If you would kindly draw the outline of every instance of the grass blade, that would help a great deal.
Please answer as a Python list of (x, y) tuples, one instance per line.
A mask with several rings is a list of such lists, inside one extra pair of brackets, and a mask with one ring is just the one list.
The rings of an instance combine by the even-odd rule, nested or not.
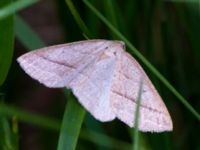
[(0, 144), (0, 148), (5, 149), (14, 150), (13, 147), (11, 139), (12, 135), (11, 134), (10, 126), (8, 120), (4, 117), (0, 115), (0, 133), (1, 137)]
[(84, 108), (80, 106), (80, 104), (76, 101), (74, 97), (70, 96), (68, 96), (68, 102), (65, 111), (62, 123), (59, 139), (57, 150), (73, 150), (75, 149), (82, 123), (84, 118), (85, 112)]
[(139, 116), (140, 108), (141, 100), (143, 85), (143, 79), (141, 79), (140, 85), (137, 98), (136, 100), (137, 102), (135, 114), (134, 125), (134, 135), (133, 137), (134, 141), (133, 150), (139, 150), (139, 128), (138, 130), (139, 126)]
[(23, 121), (26, 122), (37, 125), (41, 127), (43, 127), (47, 129), (58, 130), (60, 127), (60, 122), (54, 119), (51, 119), (47, 117), (43, 117), (32, 113), (26, 112), (28, 111), (23, 111), (13, 106), (9, 106), (5, 104), (2, 104), (1, 102), (0, 107), (0, 114), (5, 116), (11, 118), (14, 116)]
[(71, 0), (65, 0), (65, 1), (69, 8), (73, 16), (80, 28), (80, 30), (81, 28), (84, 34), (85, 35), (90, 38), (92, 37), (92, 36), (89, 30), (81, 18), (78, 12), (75, 8), (74, 5)]
[[(10, 123), (8, 119), (4, 116), (0, 115), (0, 133), (1, 137), (0, 144), (0, 148), (4, 149), (5, 150), (18, 150), (19, 148), (19, 141), (18, 134), (17, 130), (12, 130), (14, 129), (13, 123), (11, 127), (10, 124)], [(15, 128), (16, 129), (16, 125)]]
[[(0, 69), (1, 67), (0, 74), (0, 85), (1, 87), (6, 78), (11, 65), (13, 53), (14, 34), (13, 25), (13, 15), (3, 20), (0, 20)], [(0, 115), (0, 133), (1, 137), (0, 144), (0, 148), (14, 150), (14, 146), (12, 142), (12, 136), (13, 138), (11, 131), (8, 120), (7, 119), (5, 116)], [(0, 1), (0, 10), (6, 5), (8, 5), (12, 3), (12, 0), (8, 0), (6, 1)], [(0, 98), (1, 102), (3, 98)]]
[(12, 142), (13, 146), (15, 149), (13, 150), (19, 150), (19, 134), (18, 125), (18, 121), (17, 117), (13, 116), (15, 117), (12, 117)]
[(102, 20), (107, 27), (117, 36), (126, 43), (127, 46), (147, 67), (164, 85), (177, 97), (190, 112), (200, 121), (200, 114), (189, 104), (188, 100), (187, 100), (175, 89), (161, 73), (145, 58), (131, 43), (128, 39), (115, 28), (101, 13), (86, 0), (83, 0), (83, 1), (86, 5), (87, 6), (93, 11), (100, 20)]
[[(107, 0), (109, 1), (105, 0), (107, 1), (101, 1), (105, 4), (104, 5), (105, 14), (108, 19), (117, 29), (119, 29), (117, 17), (116, 10), (116, 1), (114, 0)], [(115, 35), (111, 32), (109, 32), (110, 36), (114, 38), (115, 39), (117, 38), (116, 35)]]
[(9, 16), (10, 15), (11, 15), (17, 11), (18, 11), (31, 5), (39, 1), (37, 0), (18, 0), (16, 1), (15, 1), (1, 9), (0, 10), (0, 20), (1, 20)]
[[(13, 51), (14, 36), (13, 23), (13, 16), (11, 16), (3, 20), (0, 20), (0, 69), (0, 86), (2, 85), (5, 80), (10, 67), (12, 61)], [(13, 1), (12, 0), (9, 0), (5, 1), (0, 1), (0, 8), (4, 7), (4, 6), (9, 4)], [(0, 10), (1, 12), (1, 8)]]
[(20, 16), (16, 15), (15, 18), (15, 33), (17, 37), (20, 41), (21, 43), (22, 41), (22, 44), (30, 50), (36, 49), (39, 48), (45, 47), (45, 44), (44, 43), (36, 33), (31, 29), (29, 25), (26, 24), (26, 23)]

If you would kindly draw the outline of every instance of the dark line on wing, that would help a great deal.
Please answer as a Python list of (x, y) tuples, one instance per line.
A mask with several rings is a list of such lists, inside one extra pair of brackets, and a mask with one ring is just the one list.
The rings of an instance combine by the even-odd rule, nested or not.
[(46, 60), (47, 61), (57, 64), (67, 67), (72, 69), (76, 69), (76, 67), (74, 67), (74, 66), (69, 64), (63, 63), (57, 61), (51, 60), (50, 59), (40, 55), (36, 54), (37, 56), (42, 58)]
[(119, 70), (119, 73), (123, 75), (127, 80), (132, 80), (133, 78), (129, 76), (126, 75), (123, 71)]
[[(124, 97), (129, 100), (130, 100), (135, 103), (137, 104), (135, 99), (132, 98), (128, 96), (116, 91), (111, 91), (114, 93), (122, 97)], [(154, 109), (152, 108), (141, 104), (140, 106), (151, 111), (158, 113), (163, 114), (163, 112), (159, 111), (156, 109)]]

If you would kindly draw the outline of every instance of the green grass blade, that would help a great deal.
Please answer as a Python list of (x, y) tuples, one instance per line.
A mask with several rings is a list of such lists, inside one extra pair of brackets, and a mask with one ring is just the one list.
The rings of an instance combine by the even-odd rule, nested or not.
[(81, 28), (83, 32), (87, 37), (91, 38), (92, 36), (92, 35), (87, 27), (81, 18), (77, 10), (76, 10), (74, 5), (71, 0), (65, 0), (65, 1), (71, 12), (73, 16), (80, 28), (80, 30)]
[(13, 130), (13, 126), (10, 126), (14, 124), (12, 124), (10, 125), (9, 119), (4, 116), (0, 114), (0, 133), (1, 137), (0, 144), (0, 149), (7, 150), (18, 150), (19, 148), (18, 132), (15, 131), (17, 130)]
[(44, 43), (36, 33), (31, 29), (29, 25), (26, 24), (26, 23), (20, 16), (16, 15), (15, 18), (15, 34), (22, 44), (30, 50), (36, 49), (39, 48), (45, 47), (45, 44)]
[(15, 1), (1, 9), (0, 10), (0, 20), (1, 20), (9, 16), (10, 15), (11, 15), (17, 11), (18, 11), (31, 5), (39, 1), (37, 0), (18, 0), (16, 1)]
[(170, 91), (179, 99), (190, 112), (200, 121), (200, 116), (198, 112), (188, 103), (188, 100), (187, 100), (174, 88), (160, 72), (144, 57), (131, 43), (128, 39), (115, 28), (101, 13), (86, 0), (83, 0), (83, 1), (91, 10), (100, 20), (102, 20), (107, 27), (122, 40), (126, 43), (127, 46), (147, 67)]
[[(106, 0), (101, 2), (105, 3), (104, 4), (105, 14), (108, 20), (110, 20), (111, 23), (118, 29), (119, 29), (117, 17), (116, 11), (115, 9), (116, 5), (116, 1), (114, 0)], [(115, 39), (117, 38), (116, 35), (111, 32), (109, 32), (112, 38), (113, 37)]]
[(141, 100), (143, 85), (143, 79), (142, 78), (139, 86), (140, 86), (139, 88), (138, 95), (136, 100), (137, 102), (135, 114), (134, 125), (134, 133), (133, 140), (134, 138), (133, 150), (139, 150), (139, 128), (138, 130), (139, 124), (139, 116), (140, 108)]
[(114, 0), (110, 0), (108, 1), (103, 1), (104, 3), (105, 11), (107, 15), (109, 21), (110, 20), (114, 26), (118, 28), (117, 18), (115, 9), (115, 5), (116, 5)]
[(74, 150), (76, 146), (79, 135), (79, 134), (84, 117), (85, 113), (85, 112), (84, 108), (80, 106), (80, 104), (76, 101), (74, 97), (70, 96), (70, 98), (68, 95), (68, 102), (65, 111), (62, 123), (59, 139), (57, 150)]
[[(13, 51), (14, 36), (13, 23), (13, 16), (11, 16), (3, 20), (0, 20), (0, 86), (2, 85), (5, 80), (7, 75), (12, 61)], [(6, 1), (0, 1), (0, 9), (6, 5), (10, 4), (12, 1), (13, 0), (8, 0)]]
[(8, 121), (7, 118), (6, 118), (1, 115), (0, 116), (0, 133), (1, 137), (0, 144), (0, 148), (4, 149), (6, 150), (6, 149), (10, 150), (14, 150), (13, 147), (11, 137), (12, 137), (11, 132), (10, 126)]
[(19, 150), (19, 134), (18, 130), (19, 132), (18, 125), (18, 121), (17, 117), (13, 116), (15, 117), (12, 117), (12, 140), (13, 148), (14, 146), (15, 150)]
[[(7, 76), (9, 69), (11, 65), (13, 53), (14, 34), (13, 25), (13, 15), (12, 15), (7, 18), (3, 20), (0, 20), (0, 87), (3, 84)], [(12, 136), (11, 131), (8, 120), (7, 119), (5, 116), (0, 115), (0, 133), (1, 137), (0, 144), (0, 148), (5, 149), (14, 150), (14, 146), (12, 142)], [(6, 1), (0, 1), (0, 10), (6, 5), (8, 5), (12, 3), (12, 0), (8, 0)]]
[(43, 117), (32, 113), (28, 113), (30, 112), (20, 110), (20, 109), (13, 106), (9, 106), (5, 104), (2, 104), (1, 102), (0, 107), (0, 114), (5, 116), (8, 117), (12, 118), (14, 116), (21, 120), (25, 122), (29, 122), (29, 123), (37, 125), (41, 127), (43, 127), (47, 129), (49, 129), (58, 130), (60, 127), (60, 122), (54, 119), (51, 119), (47, 117)]

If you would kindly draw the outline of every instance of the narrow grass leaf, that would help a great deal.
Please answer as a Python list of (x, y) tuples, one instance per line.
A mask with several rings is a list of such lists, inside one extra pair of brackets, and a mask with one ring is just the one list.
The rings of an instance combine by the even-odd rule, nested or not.
[(92, 36), (92, 35), (87, 27), (81, 18), (79, 14), (71, 0), (65, 0), (65, 1), (71, 12), (73, 16), (76, 21), (76, 22), (79, 26), (81, 30), (82, 28), (83, 33), (88, 37), (91, 38)]
[(190, 112), (200, 121), (200, 114), (189, 104), (188, 100), (187, 100), (176, 90), (162, 74), (146, 59), (131, 43), (128, 39), (115, 28), (101, 13), (86, 0), (83, 0), (83, 1), (91, 10), (100, 20), (102, 20), (107, 27), (110, 28), (111, 31), (119, 37), (119, 39), (123, 40), (126, 44), (127, 46), (147, 67), (170, 91), (179, 99)]
[[(105, 14), (108, 20), (110, 20), (111, 23), (118, 29), (119, 29), (117, 17), (116, 11), (114, 10), (116, 10), (115, 5), (116, 7), (115, 0), (105, 0), (107, 1), (102, 1), (104, 4), (104, 8), (106, 13)], [(115, 40), (117, 38), (115, 34), (112, 33), (114, 32), (110, 32), (111, 38), (112, 36)]]
[(64, 115), (60, 132), (59, 140), (57, 150), (74, 150), (76, 147), (77, 142), (82, 123), (85, 113), (85, 112), (84, 108), (80, 106), (80, 104), (76, 101), (74, 97), (70, 96), (70, 98), (68, 95), (68, 103), (67, 103)]
[[(0, 20), (0, 86), (2, 85), (5, 80), (7, 75), (12, 61), (13, 51), (14, 36), (13, 23), (13, 16), (11, 16), (3, 20)], [(5, 6), (6, 5), (10, 4), (12, 1), (13, 0), (9, 0), (5, 1), (0, 1), (0, 10), (1, 12), (1, 8)]]
[[(0, 9), (0, 20), (1, 20), (9, 16), (10, 15), (14, 14), (15, 12), (27, 7), (39, 1), (37, 0), (19, 0), (15, 1), (11, 3), (8, 5), (7, 5)], [(5, 0), (4, 1), (5, 3)]]
[(4, 116), (0, 114), (0, 133), (1, 137), (0, 144), (0, 149), (9, 150), (18, 150), (19, 148), (18, 131), (17, 133), (14, 129), (13, 131), (13, 124), (10, 123), (8, 119)]
[(15, 149), (15, 150), (19, 150), (19, 133), (18, 130), (19, 132), (18, 127), (18, 121), (17, 117), (13, 116), (12, 119), (12, 144)]
[(6, 118), (1, 115), (0, 116), (0, 133), (1, 137), (0, 144), (0, 148), (5, 149), (14, 150), (12, 143), (12, 138), (11, 140), (12, 136), (10, 126), (8, 121), (7, 118)]
[(141, 100), (143, 85), (143, 79), (141, 79), (140, 85), (137, 98), (136, 100), (137, 102), (135, 114), (134, 127), (134, 133), (133, 140), (134, 138), (133, 143), (133, 150), (139, 150), (139, 128), (138, 130), (139, 122), (139, 115)]
[(9, 106), (5, 104), (2, 104), (1, 102), (0, 107), (0, 114), (5, 116), (11, 118), (14, 116), (23, 121), (26, 122), (42, 127), (46, 129), (57, 130), (59, 130), (60, 126), (60, 122), (54, 119), (51, 119), (47, 117), (42, 117), (42, 116), (27, 112), (28, 111), (23, 111), (20, 109), (13, 106)]
[[(1, 87), (6, 78), (12, 61), (13, 51), (14, 34), (13, 25), (13, 16), (11, 16), (3, 20), (0, 20), (0, 69), (0, 85)], [(5, 149), (14, 150), (14, 148), (12, 144), (12, 136), (11, 131), (8, 120), (7, 119), (5, 116), (0, 115), (0, 133), (1, 137), (0, 144), (0, 149)], [(0, 1), (0, 10), (6, 5), (8, 5), (12, 3), (12, 0), (8, 0), (6, 1)], [(2, 101), (3, 97), (2, 94), (0, 98)]]
[(15, 19), (15, 34), (22, 44), (30, 50), (31, 50), (44, 47), (45, 45), (44, 43), (40, 38), (30, 27), (19, 15), (16, 15), (14, 21)]

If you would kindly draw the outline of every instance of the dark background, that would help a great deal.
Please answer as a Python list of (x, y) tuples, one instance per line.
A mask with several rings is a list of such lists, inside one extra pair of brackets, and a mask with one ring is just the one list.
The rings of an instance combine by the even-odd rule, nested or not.
[[(200, 81), (200, 32), (199, 28), (200, 24), (200, 4), (198, 1), (194, 2), (185, 1), (185, 2), (159, 1), (139, 1), (125, 0), (123, 1), (113, 1), (114, 11), (116, 18), (114, 24), (132, 43), (169, 81), (188, 101), (196, 110), (200, 112), (200, 87), (199, 89)], [(6, 81), (3, 88), (6, 103), (15, 105), (21, 109), (62, 120), (62, 118), (66, 102), (61, 89), (50, 89), (45, 87), (25, 74), (16, 62), (16, 58), (28, 50), (16, 37), (13, 62)], [(199, 140), (200, 128), (198, 119), (151, 73), (145, 66), (144, 68), (163, 99), (169, 111), (173, 121), (174, 128), (173, 132), (165, 133), (141, 133), (140, 135), (142, 148), (155, 150), (166, 149), (176, 149), (185, 150), (189, 149), (196, 150), (200, 149)], [(74, 20), (68, 8), (63, 0), (43, 0), (18, 13), (32, 28), (47, 45), (53, 45), (75, 41), (84, 40), (83, 34)], [(46, 130), (30, 124), (19, 122), (20, 149), (31, 150), (56, 149), (59, 132)], [(76, 0), (74, 3), (84, 21), (95, 38), (113, 39), (118, 39), (81, 1)], [(116, 120), (108, 123), (101, 123), (95, 120), (87, 113), (86, 120), (83, 125), (83, 129), (88, 128), (96, 130), (95, 124), (100, 125), (108, 136), (131, 143), (131, 132), (129, 128), (121, 122)], [(80, 138), (78, 144), (77, 149), (106, 149), (106, 147), (98, 146), (86, 138)], [(98, 1), (92, 1), (96, 8), (102, 12), (111, 22), (109, 9), (105, 9), (106, 0)], [(86, 124), (94, 124), (89, 126)]]

